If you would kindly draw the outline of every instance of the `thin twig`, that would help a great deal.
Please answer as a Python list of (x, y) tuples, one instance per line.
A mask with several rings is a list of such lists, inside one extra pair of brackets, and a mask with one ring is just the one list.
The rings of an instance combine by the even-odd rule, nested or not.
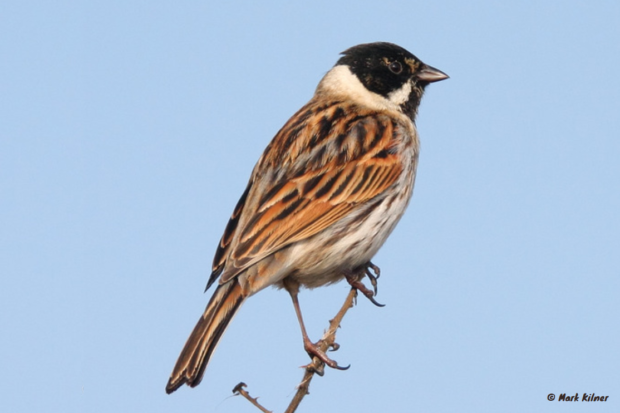
[[(357, 296), (357, 290), (352, 288), (349, 293), (343, 305), (335, 317), (330, 321), (330, 325), (328, 329), (324, 334), (320, 342), (320, 350), (326, 352), (330, 347), (334, 346), (335, 340), (336, 332), (340, 325), (340, 323), (348, 310), (354, 305), (354, 301)], [(294, 413), (302, 400), (309, 392), (309, 385), (315, 373), (322, 375), (324, 363), (314, 356), (312, 363), (308, 365), (297, 391), (291, 402), (284, 413)]]
[[(336, 332), (347, 311), (354, 305), (357, 294), (357, 290), (352, 288), (339, 311), (336, 315), (330, 322), (330, 326), (325, 332), (319, 343), (319, 347), (321, 351), (325, 352), (330, 348), (338, 349), (335, 342)], [(297, 387), (297, 391), (291, 402), (284, 413), (294, 413), (304, 397), (309, 393), (309, 386), (311, 381), (315, 374), (323, 375), (324, 368), (324, 364), (318, 357), (314, 357), (311, 363), (307, 366), (301, 382)], [(252, 398), (245, 389), (246, 383), (240, 382), (233, 390), (234, 395), (241, 395), (264, 413), (273, 413), (258, 403), (257, 398)]]
[(272, 412), (268, 410), (261, 405), (257, 402), (258, 397), (254, 398), (251, 397), (248, 392), (244, 389), (246, 387), (246, 383), (241, 382), (235, 386), (232, 391), (236, 395), (240, 395), (247, 399), (250, 402), (264, 413), (272, 413)]

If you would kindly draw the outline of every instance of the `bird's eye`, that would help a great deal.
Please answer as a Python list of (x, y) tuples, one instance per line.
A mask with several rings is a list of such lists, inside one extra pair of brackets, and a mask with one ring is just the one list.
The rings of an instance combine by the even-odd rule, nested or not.
[(392, 72), (395, 74), (399, 74), (402, 72), (403, 68), (400, 62), (396, 61), (392, 61), (388, 66), (391, 72)]

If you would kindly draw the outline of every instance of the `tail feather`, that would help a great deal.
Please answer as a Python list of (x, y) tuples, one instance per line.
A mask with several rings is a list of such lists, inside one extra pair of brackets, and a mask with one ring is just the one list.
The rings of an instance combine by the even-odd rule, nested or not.
[(235, 278), (217, 288), (207, 306), (203, 315), (199, 320), (189, 337), (177, 361), (166, 387), (166, 391), (169, 395), (184, 384), (194, 387), (200, 383), (209, 360), (226, 328), (245, 299), (241, 287)]

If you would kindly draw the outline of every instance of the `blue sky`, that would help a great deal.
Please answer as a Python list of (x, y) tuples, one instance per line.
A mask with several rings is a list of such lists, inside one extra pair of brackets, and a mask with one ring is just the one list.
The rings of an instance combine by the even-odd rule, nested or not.
[[(199, 387), (166, 395), (163, 389), (179, 352), (209, 298), (203, 292), (218, 239), (257, 159), (275, 132), (311, 96), (319, 80), (348, 46), (373, 41), (395, 42), (452, 77), (428, 88), (417, 120), (423, 148), (413, 200), (399, 226), (374, 261), (382, 268), (377, 309), (363, 298), (345, 318), (337, 338), (342, 348), (332, 357), (351, 368), (345, 372), (331, 370), (314, 382), (299, 411), (502, 411), (509, 412), (566, 411), (562, 403), (546, 401), (548, 393), (593, 393), (611, 396), (596, 411), (617, 411), (620, 397), (620, 303), (620, 79), (620, 5), (616, 2), (446, 2), (316, 2), (306, 5), (267, 1), (253, 4), (190, 2), (14, 2), (0, 6), (0, 329), (0, 407), (11, 412), (55, 411), (70, 412), (150, 411), (256, 412), (247, 401), (229, 395), (240, 380), (272, 411), (283, 411), (303, 373), (298, 367), (307, 361), (288, 294), (270, 288), (248, 300), (227, 331)], [(348, 292), (344, 283), (300, 295), (310, 337), (318, 339)]]

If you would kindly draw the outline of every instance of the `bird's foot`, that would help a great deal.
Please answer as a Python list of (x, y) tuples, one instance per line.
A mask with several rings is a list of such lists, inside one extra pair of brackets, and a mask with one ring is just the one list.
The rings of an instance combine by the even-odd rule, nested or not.
[[(326, 365), (332, 368), (340, 370), (347, 370), (350, 366), (343, 367), (339, 366), (337, 362), (329, 358), (321, 348), (322, 340), (320, 340), (316, 343), (312, 343), (309, 339), (304, 341), (304, 349), (313, 360), (311, 363), (302, 367), (313, 371), (320, 376), (323, 376), (324, 372), (323, 366)], [(329, 346), (335, 352), (340, 346), (336, 343), (334, 343)], [(318, 364), (314, 358), (315, 357), (319, 360)]]
[[(359, 291), (375, 305), (379, 307), (384, 307), (385, 305), (377, 302), (374, 297), (377, 293), (377, 280), (380, 276), (380, 268), (370, 262), (368, 262), (362, 269), (361, 275), (352, 273), (345, 274), (345, 278), (351, 287)], [(363, 284), (360, 280), (364, 275), (368, 277), (374, 289), (374, 293)]]
[(369, 279), (373, 287), (375, 296), (377, 295), (378, 287), (377, 280), (380, 276), (380, 268), (371, 262), (368, 262), (368, 263), (364, 269), (364, 273)]

